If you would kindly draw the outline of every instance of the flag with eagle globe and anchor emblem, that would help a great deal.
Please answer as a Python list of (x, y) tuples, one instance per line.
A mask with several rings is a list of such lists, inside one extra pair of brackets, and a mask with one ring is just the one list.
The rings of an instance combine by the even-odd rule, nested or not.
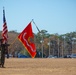
[(36, 53), (36, 47), (34, 43), (34, 35), (32, 30), (31, 21), (24, 30), (19, 34), (18, 39), (22, 42), (24, 46), (31, 56), (33, 59), (35, 57)]

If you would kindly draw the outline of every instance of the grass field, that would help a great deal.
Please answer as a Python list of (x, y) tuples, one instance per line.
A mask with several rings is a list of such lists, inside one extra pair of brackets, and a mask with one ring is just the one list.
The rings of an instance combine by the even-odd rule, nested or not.
[(56, 59), (42, 58), (44, 59), (40, 58), (33, 58), (35, 59), (29, 58), (24, 58), (26, 59), (19, 58), (21, 59), (17, 58), (8, 58), (10, 59), (6, 59), (5, 62), (5, 68), (0, 68), (0, 75), (76, 75), (76, 59)]

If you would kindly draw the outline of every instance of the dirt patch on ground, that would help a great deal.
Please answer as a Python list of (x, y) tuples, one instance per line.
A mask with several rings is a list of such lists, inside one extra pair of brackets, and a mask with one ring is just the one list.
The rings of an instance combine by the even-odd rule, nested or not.
[(57, 59), (43, 58), (44, 59), (40, 58), (33, 58), (35, 59), (29, 58), (22, 58), (24, 59), (20, 58), (21, 59), (17, 58), (8, 58), (10, 59), (6, 59), (5, 62), (5, 68), (0, 68), (0, 75), (76, 75), (76, 59)]

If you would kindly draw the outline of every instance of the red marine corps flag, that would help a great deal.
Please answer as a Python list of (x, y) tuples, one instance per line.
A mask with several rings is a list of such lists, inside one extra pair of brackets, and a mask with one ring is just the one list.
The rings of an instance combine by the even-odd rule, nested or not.
[(24, 46), (32, 57), (33, 59), (35, 57), (36, 53), (36, 48), (34, 42), (34, 36), (32, 30), (31, 21), (27, 26), (20, 34), (18, 37), (18, 39), (22, 42)]
[(6, 22), (5, 15), (5, 11), (3, 7), (3, 31), (2, 32), (3, 44), (7, 43), (8, 39), (7, 41), (8, 37), (8, 33), (7, 35), (8, 31)]

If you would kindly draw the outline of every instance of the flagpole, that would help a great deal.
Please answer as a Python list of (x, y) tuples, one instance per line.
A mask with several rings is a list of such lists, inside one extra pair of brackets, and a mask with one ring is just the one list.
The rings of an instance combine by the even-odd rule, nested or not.
[(38, 27), (34, 21), (34, 20), (33, 18), (31, 22), (33, 22), (37, 29), (39, 33), (41, 33), (41, 42), (42, 46), (41, 45), (42, 53), (42, 59), (43, 57), (43, 32), (42, 34), (41, 32)]
[(9, 48), (9, 50), (16, 41), (17, 39), (17, 36), (14, 41), (10, 44)]
[(39, 32), (40, 34), (41, 32), (38, 27), (34, 21), (34, 20), (33, 18), (31, 22), (33, 22)]

